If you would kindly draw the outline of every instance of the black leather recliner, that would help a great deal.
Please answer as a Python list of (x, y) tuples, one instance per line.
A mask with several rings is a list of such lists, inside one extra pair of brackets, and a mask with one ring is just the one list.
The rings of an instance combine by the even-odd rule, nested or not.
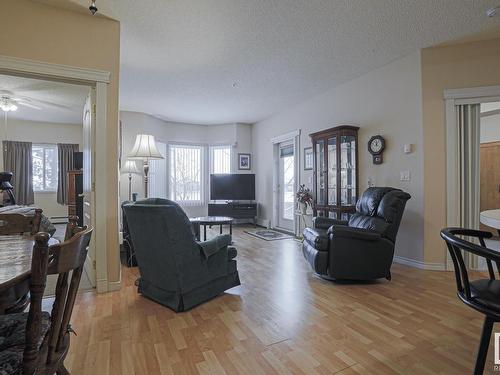
[(314, 217), (313, 222), (314, 228), (308, 228), (304, 230), (303, 252), (304, 256), (318, 275), (327, 279), (368, 280), (383, 278), (391, 279), (390, 269), (392, 264), (396, 237), (407, 200), (411, 198), (409, 194), (399, 189), (387, 187), (371, 187), (366, 190), (356, 205), (356, 211), (350, 218), (348, 222), (324, 217)]

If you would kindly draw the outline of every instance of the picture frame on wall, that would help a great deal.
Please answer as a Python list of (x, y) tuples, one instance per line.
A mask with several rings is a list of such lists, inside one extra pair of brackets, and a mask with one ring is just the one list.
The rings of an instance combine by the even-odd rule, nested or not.
[(241, 170), (250, 170), (251, 168), (251, 154), (245, 153), (238, 153), (238, 169)]
[(307, 147), (305, 148), (304, 149), (304, 170), (312, 170), (313, 168), (313, 151), (312, 147)]

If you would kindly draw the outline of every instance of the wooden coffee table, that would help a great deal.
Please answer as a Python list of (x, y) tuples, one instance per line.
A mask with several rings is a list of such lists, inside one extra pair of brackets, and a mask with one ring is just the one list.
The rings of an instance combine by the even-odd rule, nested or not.
[(200, 242), (200, 226), (203, 225), (204, 229), (204, 241), (206, 241), (207, 235), (206, 236), (206, 226), (219, 225), (220, 227), (220, 234), (222, 234), (222, 225), (229, 225), (230, 229), (230, 233), (232, 236), (232, 226), (234, 219), (230, 217), (220, 216), (203, 216), (201, 217), (190, 218), (190, 220), (193, 225), (195, 231), (196, 239)]

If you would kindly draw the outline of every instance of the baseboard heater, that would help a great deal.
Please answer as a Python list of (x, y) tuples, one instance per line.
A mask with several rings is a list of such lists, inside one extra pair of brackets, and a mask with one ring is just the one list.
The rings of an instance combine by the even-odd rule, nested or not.
[(68, 222), (68, 216), (52, 216), (49, 218), (52, 224), (67, 224)]

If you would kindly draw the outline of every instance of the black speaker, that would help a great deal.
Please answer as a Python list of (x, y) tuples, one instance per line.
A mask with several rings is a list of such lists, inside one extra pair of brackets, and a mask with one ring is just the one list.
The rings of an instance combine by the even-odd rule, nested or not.
[(74, 152), (73, 159), (74, 157), (73, 163), (74, 161), (74, 168), (75, 170), (79, 170), (83, 169), (83, 152)]

